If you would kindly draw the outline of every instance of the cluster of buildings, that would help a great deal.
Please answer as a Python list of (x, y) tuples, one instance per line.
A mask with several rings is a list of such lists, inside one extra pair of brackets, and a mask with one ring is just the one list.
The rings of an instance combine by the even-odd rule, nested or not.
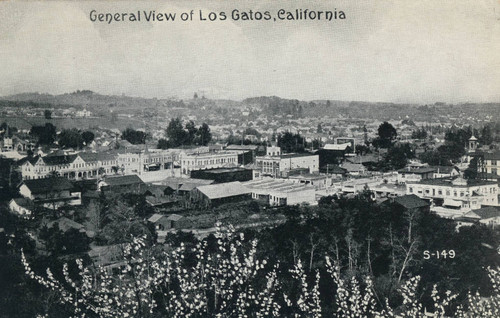
[(335, 144), (328, 144), (318, 151), (297, 154), (283, 153), (279, 146), (267, 146), (264, 153), (260, 153), (256, 145), (214, 145), (203, 147), (171, 149), (117, 149), (95, 152), (72, 152), (56, 151), (47, 155), (41, 154), (19, 160), (18, 164), (23, 181), (19, 189), (22, 197), (11, 201), (11, 209), (20, 214), (29, 214), (35, 202), (52, 209), (62, 206), (81, 204), (81, 194), (73, 185), (73, 181), (95, 180), (97, 191), (110, 190), (144, 192), (144, 187), (155, 187), (148, 199), (151, 205), (158, 208), (168, 206), (180, 198), (190, 207), (208, 208), (230, 202), (257, 200), (269, 206), (304, 204), (315, 205), (321, 197), (332, 195), (352, 195), (367, 190), (372, 192), (374, 201), (393, 200), (398, 197), (415, 196), (428, 203), (431, 210), (444, 217), (461, 220), (468, 215), (479, 216), (475, 212), (488, 207), (490, 216), (493, 210), (498, 211), (498, 221), (500, 221), (498, 176), (500, 177), (500, 153), (481, 153), (477, 151), (477, 142), (471, 137), (466, 161), (479, 156), (481, 164), (478, 168), (478, 173), (484, 173), (489, 178), (464, 179), (462, 166), (429, 166), (414, 162), (403, 169), (386, 173), (372, 172), (370, 167), (379, 159), (372, 155), (356, 155), (351, 152), (357, 142), (352, 138), (337, 138)]
[[(442, 217), (453, 219), (457, 221), (459, 225), (465, 225), (480, 222), (494, 226), (500, 224), (499, 182), (500, 178), (500, 152), (480, 152), (477, 147), (478, 143), (477, 139), (473, 136), (469, 139), (468, 152), (464, 157), (464, 164), (455, 166), (425, 167), (417, 167), (398, 170), (398, 182), (406, 185), (406, 194), (415, 195), (429, 202), (432, 210)], [(477, 158), (477, 178), (464, 179), (464, 170), (473, 158)]]

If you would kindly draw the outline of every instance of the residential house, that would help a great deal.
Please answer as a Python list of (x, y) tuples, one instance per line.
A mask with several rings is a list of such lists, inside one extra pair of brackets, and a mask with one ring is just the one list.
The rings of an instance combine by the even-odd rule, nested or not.
[(70, 219), (66, 217), (61, 217), (57, 219), (46, 223), (46, 228), (50, 228), (57, 224), (58, 228), (64, 233), (68, 232), (70, 230), (75, 230), (81, 233), (86, 235), (88, 237), (93, 237), (95, 233), (91, 231), (87, 231), (85, 227), (81, 224)]
[(338, 137), (334, 139), (335, 144), (338, 145), (345, 145), (347, 144), (350, 149), (350, 152), (354, 154), (356, 146), (356, 142), (355, 138), (345, 137)]
[(177, 191), (179, 195), (185, 196), (189, 194), (192, 190), (200, 186), (212, 184), (215, 182), (212, 180), (198, 179), (188, 178), (190, 179), (185, 179), (179, 183), (179, 186)]
[(50, 178), (29, 180), (24, 180), (19, 187), (19, 191), (22, 196), (33, 201), (35, 203), (40, 204), (47, 208), (55, 209), (64, 205), (81, 205), (81, 191), (75, 188), (69, 180), (63, 177), (54, 177)]
[(350, 175), (357, 176), (363, 174), (367, 171), (366, 167), (361, 164), (357, 164), (348, 162), (346, 162), (341, 165), (341, 168), (345, 169)]
[(345, 177), (348, 173), (348, 171), (347, 170), (342, 168), (337, 165), (333, 164), (327, 164), (326, 166), (322, 166), (320, 169), (320, 173), (324, 173), (337, 179), (341, 179)]
[(454, 177), (460, 175), (460, 171), (457, 166), (431, 166), (428, 168), (432, 168), (436, 170), (435, 171), (433, 175), (433, 178), (439, 178)]
[(366, 167), (371, 167), (377, 164), (378, 162), (379, 161), (377, 157), (373, 155), (364, 155), (360, 156), (346, 157), (345, 161), (356, 164), (361, 164), (365, 166)]
[(406, 194), (406, 186), (404, 185), (398, 184), (380, 183), (382, 184), (374, 185), (370, 186), (370, 190), (374, 193), (376, 199), (393, 198), (403, 196), (407, 195)]
[(126, 175), (122, 176), (111, 176), (105, 177), (98, 182), (98, 187), (100, 191), (126, 192), (140, 193), (143, 192), (146, 186), (144, 182), (136, 175)]
[(163, 231), (167, 230), (171, 228), (171, 222), (167, 217), (167, 215), (155, 213), (147, 221), (151, 223), (155, 225), (154, 226), (156, 231)]
[(22, 197), (24, 198), (13, 198), (9, 203), (9, 207), (11, 211), (20, 216), (27, 217), (31, 215), (34, 209), (34, 204), (32, 200), (27, 198)]
[(156, 208), (164, 208), (173, 205), (178, 200), (173, 197), (174, 190), (169, 187), (164, 186), (160, 185), (148, 185), (146, 191), (144, 192), (146, 201), (147, 203)]
[(183, 216), (176, 214), (171, 214), (167, 216), (167, 221), (171, 222), (170, 223), (170, 228), (178, 230), (183, 229), (185, 229), (191, 227), (191, 221), (187, 218)]
[(397, 178), (397, 182), (404, 184), (408, 182), (417, 182), (428, 179), (432, 179), (437, 170), (436, 168), (426, 167), (422, 167), (414, 168), (409, 167), (401, 169), (397, 170), (398, 175)]
[(483, 170), (479, 172), (482, 172), (493, 175), (497, 176), (500, 176), (500, 152), (495, 152), (493, 153), (485, 153), (484, 156), (484, 167), (480, 168)]
[(430, 207), (431, 205), (428, 200), (424, 200), (413, 194), (409, 195), (406, 195), (394, 197), (387, 200), (382, 203), (384, 205), (390, 206), (402, 212), (407, 212), (405, 213), (413, 214), (419, 212), (423, 212), (430, 211)]
[(480, 223), (490, 226), (494, 228), (500, 225), (500, 209), (499, 207), (495, 207), (487, 206), (489, 207), (485, 207), (475, 210), (474, 210), (464, 215), (464, 217), (469, 218), (476, 216), (477, 221)]
[(91, 246), (91, 250), (87, 253), (95, 266), (104, 268), (108, 273), (118, 273), (122, 267), (126, 265), (126, 262), (124, 260), (124, 256), (125, 244), (113, 244), (115, 245), (97, 246)]

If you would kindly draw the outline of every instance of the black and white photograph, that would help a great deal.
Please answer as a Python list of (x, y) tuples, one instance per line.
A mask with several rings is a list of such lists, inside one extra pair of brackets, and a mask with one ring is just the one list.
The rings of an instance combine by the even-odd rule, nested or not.
[(60, 1), (0, 0), (0, 318), (271, 318), (386, 318), (463, 318), (500, 317), (500, 0), (328, 0)]

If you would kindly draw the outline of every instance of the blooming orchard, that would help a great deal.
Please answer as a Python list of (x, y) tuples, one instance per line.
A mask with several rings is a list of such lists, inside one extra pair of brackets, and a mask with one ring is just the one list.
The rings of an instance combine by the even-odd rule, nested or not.
[[(42, 285), (58, 293), (60, 301), (68, 311), (68, 317), (288, 317), (323, 317), (323, 313), (320, 298), (320, 272), (307, 273), (299, 259), (288, 271), (289, 279), (297, 288), (293, 294), (287, 293), (282, 281), (278, 279), (278, 272), (282, 270), (279, 264), (271, 264), (257, 257), (257, 240), (250, 241), (230, 228), (224, 231), (219, 229), (216, 233), (216, 245), (211, 247), (205, 240), (197, 244), (191, 251), (183, 244), (178, 247), (159, 252), (145, 245), (145, 238), (137, 238), (123, 248), (123, 260), (118, 263), (120, 269), (118, 273), (112, 274), (103, 266), (95, 268), (84, 266), (82, 260), (77, 260), (78, 277), (72, 277), (66, 264), (62, 269), (62, 279), (57, 279), (49, 268), (44, 276), (34, 273), (23, 252), (22, 259), (27, 275)], [(457, 296), (448, 290), (441, 296), (435, 285), (431, 295), (434, 306), (428, 313), (417, 297), (417, 288), (421, 277), (417, 276), (402, 282), (399, 290), (403, 300), (401, 305), (391, 308), (388, 301), (380, 301), (375, 298), (372, 279), (369, 275), (361, 281), (347, 275), (342, 275), (340, 266), (327, 257), (325, 261), (327, 272), (335, 287), (335, 316), (353, 318), (372, 317), (447, 317), (451, 315), (458, 317), (500, 317), (500, 269), (487, 269), (496, 294), (486, 300), (478, 294), (469, 294), (466, 305), (460, 307), (452, 314), (450, 305)], [(195, 255), (195, 261), (187, 260), (188, 251)]]

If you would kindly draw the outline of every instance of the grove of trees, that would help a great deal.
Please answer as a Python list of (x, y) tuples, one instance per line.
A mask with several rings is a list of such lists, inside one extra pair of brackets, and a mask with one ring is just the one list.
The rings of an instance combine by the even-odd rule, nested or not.
[(465, 154), (466, 150), (466, 146), (470, 137), (472, 136), (473, 132), (472, 127), (467, 127), (469, 128), (463, 129), (456, 128), (448, 129), (445, 133), (445, 143), (434, 150), (426, 152), (421, 154), (420, 158), (424, 163), (428, 163), (430, 165), (451, 165), (456, 162)]
[(158, 143), (158, 148), (165, 149), (169, 148), (182, 146), (187, 145), (195, 145), (204, 146), (209, 144), (212, 139), (212, 135), (208, 124), (204, 123), (197, 128), (193, 121), (188, 121), (184, 126), (181, 118), (172, 118), (166, 130), (166, 134), (168, 139), (160, 139)]
[(47, 123), (43, 126), (32, 126), (30, 130), (30, 135), (31, 135), (37, 138), (37, 143), (41, 145), (51, 145), (56, 139), (56, 127), (50, 123)]
[(58, 140), (59, 146), (66, 148), (81, 148), (85, 146), (90, 144), (94, 139), (94, 134), (90, 131), (86, 131), (82, 132), (75, 128), (70, 129), (63, 129), (59, 135)]
[(126, 140), (132, 144), (136, 145), (137, 144), (145, 144), (146, 140), (150, 136), (145, 132), (141, 131), (132, 129), (133, 128), (126, 128), (122, 133), (122, 134), (121, 138), (125, 140)]

